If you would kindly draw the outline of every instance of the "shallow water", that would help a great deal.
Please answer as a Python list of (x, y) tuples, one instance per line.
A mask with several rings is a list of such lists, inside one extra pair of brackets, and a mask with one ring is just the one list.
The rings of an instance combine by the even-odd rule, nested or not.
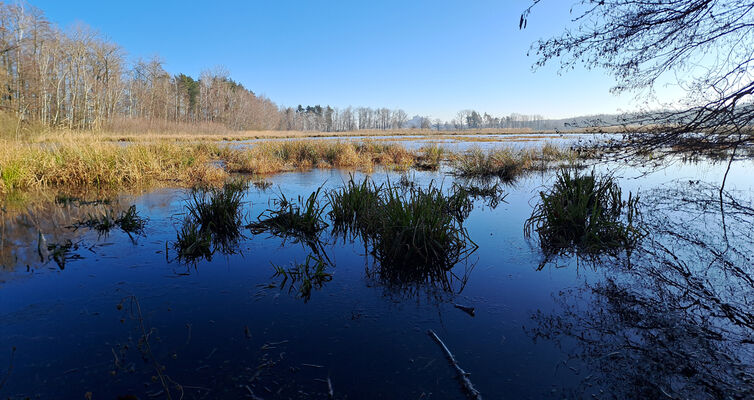
[[(302, 140), (358, 140), (376, 141), (399, 144), (410, 150), (417, 150), (424, 146), (431, 144), (437, 144), (450, 151), (461, 152), (477, 148), (486, 150), (503, 146), (518, 149), (526, 149), (540, 147), (546, 143), (551, 143), (566, 148), (580, 144), (591, 144), (610, 139), (618, 139), (620, 135), (612, 134), (536, 133), (536, 134), (463, 134), (428, 136), (415, 135), (385, 136), (351, 136), (345, 137), (329, 136), (302, 138)], [(239, 141), (233, 141), (223, 142), (234, 148), (243, 148), (250, 147), (259, 142), (270, 142), (292, 140), (287, 138), (264, 138)]]
[[(328, 398), (328, 378), (336, 399), (464, 398), (463, 392), (439, 346), (426, 333), (431, 328), (444, 341), (484, 398), (642, 397), (663, 391), (710, 397), (698, 379), (705, 371), (679, 374), (668, 361), (656, 362), (650, 376), (642, 369), (647, 351), (663, 353), (620, 313), (611, 307), (616, 300), (595, 289), (611, 283), (651, 299), (661, 295), (668, 305), (683, 292), (671, 279), (637, 272), (659, 259), (659, 254), (636, 255), (639, 266), (624, 270), (615, 261), (597, 266), (565, 258), (538, 271), (542, 256), (536, 241), (525, 239), (522, 227), (541, 191), (552, 184), (554, 172), (526, 176), (507, 189), (506, 201), (493, 210), (480, 199), (464, 225), (479, 248), (453, 270), (457, 277), (450, 292), (429, 284), (396, 286), (380, 279), (361, 241), (351, 242), (325, 235), (324, 248), (332, 262), (333, 280), (314, 290), (308, 302), (280, 286), (271, 266), (303, 262), (311, 251), (304, 245), (265, 234), (254, 236), (246, 231), (236, 254), (218, 255), (193, 265), (178, 261), (172, 248), (188, 194), (185, 190), (163, 189), (136, 196), (123, 194), (106, 207), (126, 208), (133, 203), (148, 222), (145, 235), (133, 239), (116, 229), (104, 238), (88, 230), (65, 228), (87, 212), (75, 205), (50, 205), (26, 215), (4, 217), (0, 281), (0, 380), (0, 395), (11, 398), (83, 398), (109, 398), (129, 394), (142, 398), (166, 398), (152, 359), (159, 363), (173, 399), (181, 396), (174, 383), (182, 385), (184, 398)], [(595, 167), (618, 175), (624, 194), (637, 191), (647, 198), (648, 219), (667, 217), (688, 235), (703, 233), (714, 236), (723, 227), (713, 205), (702, 210), (662, 209), (661, 195), (678, 186), (681, 193), (702, 194), (706, 188), (689, 180), (719, 183), (725, 166), (681, 163), (650, 173), (616, 165)], [(254, 220), (280, 191), (289, 197), (306, 196), (323, 183), (327, 189), (340, 186), (349, 174), (335, 169), (272, 175), (273, 187), (265, 191), (252, 186), (244, 193), (244, 210), (248, 220)], [(719, 315), (713, 298), (699, 294), (696, 305), (679, 321), (720, 333), (726, 346), (716, 350), (737, 357), (746, 373), (751, 373), (751, 331)], [(742, 274), (721, 281), (711, 274), (704, 277), (717, 296), (735, 309), (745, 309), (754, 290)], [(731, 213), (726, 223), (727, 244), (750, 255), (752, 215)], [(79, 247), (71, 252), (63, 269), (53, 261), (41, 265), (36, 247), (39, 228), (49, 244), (70, 238)], [(742, 204), (752, 205), (751, 162), (740, 162), (732, 169), (727, 186)], [(710, 271), (702, 251), (658, 230), (651, 238), (680, 246), (676, 253), (694, 271)], [(411, 172), (408, 177), (424, 187), (434, 180), (449, 188), (454, 178), (443, 172)], [(397, 181), (399, 174), (377, 171), (371, 176), (378, 182)], [(745, 257), (732, 256), (735, 266), (751, 273)], [(475, 316), (468, 315), (453, 304), (475, 307)], [(721, 379), (741, 382), (720, 369)], [(15, 347), (10, 374), (5, 362)], [(684, 345), (684, 334), (670, 343)], [(681, 309), (671, 309), (657, 315), (668, 316)], [(708, 240), (710, 249), (719, 244), (713, 237)], [(627, 346), (625, 338), (642, 338)], [(687, 325), (676, 324), (684, 332), (691, 332)], [(661, 324), (654, 331), (668, 331)]]

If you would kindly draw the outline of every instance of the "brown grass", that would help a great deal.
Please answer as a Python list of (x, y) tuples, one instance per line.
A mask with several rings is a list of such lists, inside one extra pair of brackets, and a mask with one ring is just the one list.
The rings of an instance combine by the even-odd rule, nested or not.
[(411, 168), (435, 169), (444, 161), (452, 161), (455, 168), (470, 175), (511, 171), (516, 174), (521, 171), (541, 168), (546, 162), (574, 158), (573, 154), (550, 144), (538, 149), (519, 150), (503, 148), (485, 152), (480, 150), (459, 154), (452, 153), (437, 145), (429, 145), (417, 150), (409, 150), (400, 144), (373, 140), (278, 140), (257, 142), (247, 147), (233, 147), (215, 142), (171, 142), (167, 141), (118, 143), (77, 135), (58, 137), (57, 141), (32, 143), (13, 140), (0, 141), (0, 195), (15, 194), (53, 188), (100, 188), (129, 189), (157, 185), (176, 187), (223, 183), (231, 172), (260, 175), (315, 168), (335, 168), (371, 171), (376, 167), (405, 171)]

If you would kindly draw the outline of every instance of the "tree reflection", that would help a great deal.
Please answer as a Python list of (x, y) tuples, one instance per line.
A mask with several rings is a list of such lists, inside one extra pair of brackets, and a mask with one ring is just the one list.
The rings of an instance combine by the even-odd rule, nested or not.
[(741, 193), (724, 192), (723, 197), (718, 197), (719, 187), (692, 181), (651, 192), (642, 204), (649, 235), (635, 250), (631, 269), (615, 265), (607, 270), (610, 276), (601, 282), (564, 292), (557, 300), (562, 309), (559, 314), (549, 315), (540, 312), (532, 316), (536, 326), (531, 330), (532, 337), (552, 339), (562, 343), (564, 349), (587, 364), (596, 374), (584, 379), (581, 388), (585, 394), (600, 389), (605, 390), (611, 398), (752, 398), (754, 391), (754, 285), (752, 260), (754, 217), (751, 200), (743, 200)]

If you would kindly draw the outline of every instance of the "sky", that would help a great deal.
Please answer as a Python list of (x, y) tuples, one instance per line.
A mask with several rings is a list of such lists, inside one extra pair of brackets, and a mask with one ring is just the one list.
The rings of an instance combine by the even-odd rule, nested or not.
[(131, 61), (159, 55), (167, 72), (198, 76), (202, 70), (220, 66), (229, 71), (232, 78), (258, 94), (265, 95), (280, 105), (289, 106), (322, 104), (338, 107), (359, 106), (402, 108), (409, 114), (449, 120), (461, 109), (474, 109), (496, 115), (507, 115), (511, 113), (538, 114), (551, 118), (630, 111), (639, 105), (631, 94), (613, 95), (608, 91), (615, 81), (603, 71), (578, 69), (561, 72), (556, 63), (533, 71), (535, 56), (527, 56), (530, 45), (538, 39), (552, 36), (562, 31), (570, 21), (568, 0), (548, 0), (539, 4), (529, 18), (527, 29), (519, 30), (519, 17), (531, 0), (332, 1), (234, 0), (193, 1), (153, 0), (108, 1), (103, 0), (30, 0), (32, 5), (41, 9), (50, 20), (64, 29), (78, 23), (85, 23), (122, 47)]

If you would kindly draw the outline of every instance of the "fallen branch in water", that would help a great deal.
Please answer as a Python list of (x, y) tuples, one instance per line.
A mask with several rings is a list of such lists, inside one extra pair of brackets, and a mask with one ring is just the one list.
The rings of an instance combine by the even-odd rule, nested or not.
[(433, 340), (439, 344), (451, 364), (455, 369), (458, 375), (460, 383), (470, 399), (478, 400), (482, 400), (480, 392), (476, 390), (471, 382), (468, 378), (469, 374), (461, 368), (455, 358), (446, 346), (431, 328), (428, 333)]
[(459, 304), (454, 304), (454, 307), (463, 311), (473, 317), (475, 316), (475, 308), (473, 307), (464, 306)]

